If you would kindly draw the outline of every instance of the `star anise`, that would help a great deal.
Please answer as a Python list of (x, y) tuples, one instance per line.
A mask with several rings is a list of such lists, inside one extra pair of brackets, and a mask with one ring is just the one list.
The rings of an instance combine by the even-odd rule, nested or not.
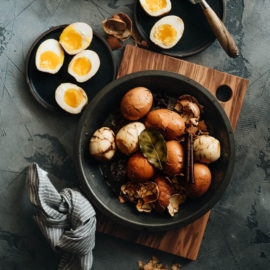
[(166, 94), (166, 92), (162, 92), (164, 93), (158, 93), (158, 94), (154, 96), (154, 107), (165, 108), (169, 107), (168, 106), (169, 98)]

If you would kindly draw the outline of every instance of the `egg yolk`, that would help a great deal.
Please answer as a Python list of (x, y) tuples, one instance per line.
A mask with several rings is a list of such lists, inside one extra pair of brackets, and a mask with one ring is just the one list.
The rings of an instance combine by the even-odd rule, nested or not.
[(62, 62), (60, 57), (55, 53), (51, 51), (44, 51), (40, 56), (40, 67), (48, 70), (52, 70), (56, 68), (57, 68), (58, 64), (60, 64)]
[(159, 26), (155, 29), (155, 31), (154, 35), (156, 39), (160, 41), (165, 45), (169, 45), (174, 42), (175, 38), (176, 40), (177, 32), (176, 30), (172, 25), (168, 24), (164, 24)]
[(72, 89), (73, 88), (66, 90), (64, 96), (64, 102), (69, 106), (73, 108), (74, 108), (78, 107), (83, 100), (84, 99), (83, 95), (83, 91), (79, 89), (80, 90)]
[(60, 42), (64, 43), (67, 49), (71, 51), (74, 51), (79, 49), (82, 47), (83, 41), (82, 35), (78, 32), (76, 30), (73, 26), (68, 26), (62, 33), (60, 36)]
[(85, 57), (80, 57), (75, 60), (72, 66), (72, 70), (77, 74), (80, 76), (83, 76), (89, 73), (92, 67), (92, 65), (89, 59)]
[(159, 11), (160, 10), (166, 7), (167, 5), (166, 0), (145, 0), (146, 5), (147, 9), (153, 12)]

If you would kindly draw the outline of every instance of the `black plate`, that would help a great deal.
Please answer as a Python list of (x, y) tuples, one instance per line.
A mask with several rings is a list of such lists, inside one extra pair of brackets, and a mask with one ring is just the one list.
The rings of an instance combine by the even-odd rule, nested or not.
[[(194, 5), (188, 0), (171, 0), (172, 6), (172, 10), (166, 15), (175, 15), (182, 18), (185, 27), (183, 36), (177, 44), (173, 48), (166, 50), (160, 48), (150, 41), (150, 32), (153, 25), (162, 17), (151, 17), (141, 7), (139, 0), (135, 0), (134, 13), (135, 24), (139, 32), (144, 39), (149, 44), (150, 48), (160, 53), (176, 57), (183, 57), (192, 55), (200, 52), (212, 44), (216, 39), (206, 20), (202, 10), (199, 4)], [(224, 0), (207, 0), (207, 2), (216, 13), (223, 22), (225, 18), (225, 5)]]
[(58, 106), (55, 100), (55, 89), (62, 83), (67, 83), (65, 82), (74, 83), (84, 89), (87, 94), (89, 101), (106, 85), (115, 79), (116, 71), (116, 67), (112, 52), (106, 41), (101, 36), (94, 32), (93, 33), (93, 39), (88, 49), (95, 51), (99, 55), (100, 61), (100, 67), (97, 73), (89, 80), (83, 83), (78, 83), (67, 71), (68, 65), (73, 56), (65, 53), (65, 58), (62, 68), (55, 74), (51, 74), (39, 71), (36, 67), (35, 62), (35, 58), (36, 52), (40, 44), (47, 39), (52, 38), (58, 40), (61, 33), (67, 25), (60, 25), (49, 30), (42, 34), (32, 45), (28, 53), (26, 64), (26, 80), (32, 94), (39, 103), (46, 108), (55, 112), (66, 112)]

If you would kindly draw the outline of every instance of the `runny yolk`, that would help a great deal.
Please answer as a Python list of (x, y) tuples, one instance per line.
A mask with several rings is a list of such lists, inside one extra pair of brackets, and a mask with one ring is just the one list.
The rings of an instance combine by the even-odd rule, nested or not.
[(55, 53), (51, 51), (44, 51), (40, 56), (40, 67), (45, 69), (52, 70), (56, 68), (61, 61), (60, 60), (59, 56)]
[(64, 102), (71, 107), (75, 108), (78, 107), (83, 100), (83, 91), (79, 89), (80, 90), (72, 89), (73, 88), (66, 90), (64, 96)]
[(92, 67), (91, 63), (89, 59), (85, 57), (80, 57), (75, 60), (72, 66), (72, 70), (77, 74), (80, 76), (83, 76), (89, 73)]
[(176, 39), (177, 33), (176, 29), (171, 25), (169, 24), (163, 24), (159, 26), (158, 26), (155, 31), (154, 35), (157, 40), (161, 41), (164, 45), (168, 45), (172, 43)]
[(155, 12), (164, 8), (167, 6), (166, 0), (145, 0), (146, 5), (147, 9), (153, 12)]
[(68, 26), (62, 33), (60, 36), (60, 42), (63, 42), (68, 50), (73, 51), (80, 49), (82, 47), (83, 39), (80, 33), (76, 31), (76, 29), (72, 26)]

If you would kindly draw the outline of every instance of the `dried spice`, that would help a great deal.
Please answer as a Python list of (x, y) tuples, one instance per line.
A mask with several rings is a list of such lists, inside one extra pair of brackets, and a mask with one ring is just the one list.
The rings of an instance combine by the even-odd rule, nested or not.
[(163, 93), (159, 93), (154, 96), (154, 106), (160, 108), (167, 108), (169, 103), (169, 98), (166, 94), (165, 92)]
[(194, 168), (193, 170), (194, 164), (193, 145), (193, 135), (189, 133), (187, 133), (185, 137), (185, 158), (186, 162), (185, 169), (185, 173), (186, 183), (194, 183)]
[(147, 128), (140, 133), (139, 138), (139, 142), (141, 151), (146, 159), (155, 167), (161, 171), (166, 164), (167, 158), (167, 150), (166, 143), (163, 137), (159, 131), (155, 129), (151, 128)]
[[(166, 265), (164, 265), (161, 263), (159, 261), (154, 255), (149, 261), (147, 264), (144, 264), (143, 261), (139, 261), (137, 262), (138, 264), (139, 270), (169, 270), (169, 267)], [(176, 263), (172, 265), (171, 270), (180, 270), (182, 266), (178, 263)]]

